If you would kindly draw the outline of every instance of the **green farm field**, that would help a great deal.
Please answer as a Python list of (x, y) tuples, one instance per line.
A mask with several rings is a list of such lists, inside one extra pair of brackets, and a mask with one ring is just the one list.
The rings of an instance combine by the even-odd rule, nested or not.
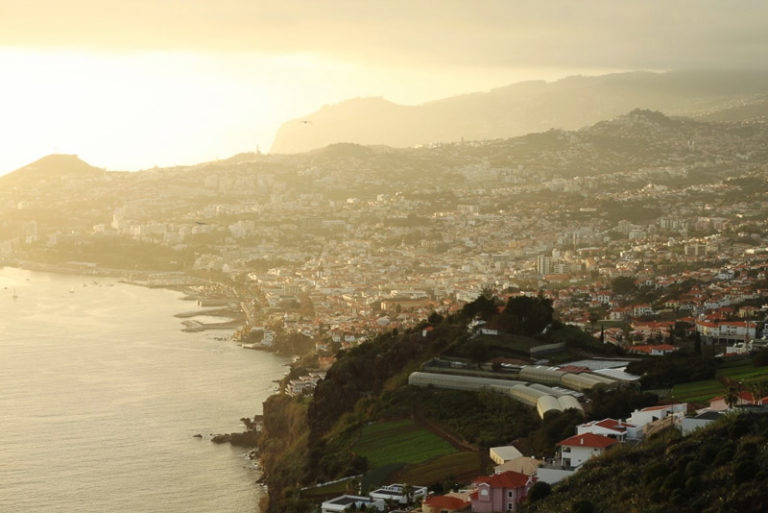
[(768, 380), (768, 366), (756, 367), (748, 362), (741, 365), (719, 369), (716, 375), (717, 379), (699, 381), (681, 384), (674, 386), (672, 393), (672, 397), (675, 401), (698, 403), (705, 402), (712, 398), (726, 393), (726, 388), (719, 379), (728, 378), (737, 382), (741, 382), (747, 389), (751, 384)]
[(351, 448), (356, 454), (366, 457), (371, 467), (379, 467), (394, 463), (404, 463), (417, 464), (441, 456), (458, 452), (450, 443), (429, 431), (419, 426), (411, 420), (402, 420), (366, 425), (362, 430), (360, 438)]
[(440, 457), (425, 463), (418, 465), (410, 465), (405, 468), (396, 475), (395, 479), (402, 482), (412, 483), (418, 485), (429, 485), (433, 483), (438, 482), (452, 476), (456, 478), (463, 476), (469, 476), (473, 477), (479, 475), (483, 472), (481, 454), (472, 452), (460, 452)]

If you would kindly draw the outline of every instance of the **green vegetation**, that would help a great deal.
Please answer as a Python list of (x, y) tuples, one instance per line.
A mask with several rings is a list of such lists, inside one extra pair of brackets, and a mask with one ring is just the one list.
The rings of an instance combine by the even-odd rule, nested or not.
[(757, 382), (768, 378), (768, 365), (760, 367), (755, 367), (749, 362), (744, 362), (742, 366), (720, 369), (717, 373), (717, 377), (727, 377), (734, 381), (742, 381), (745, 385), (753, 382)]
[(457, 452), (447, 441), (420, 427), (410, 420), (402, 420), (390, 422), (364, 425), (359, 441), (352, 446), (352, 450), (357, 454), (366, 458), (371, 465), (378, 467), (393, 463), (420, 463), (433, 458)]
[(351, 490), (353, 487), (355, 479), (354, 477), (350, 477), (349, 479), (343, 480), (326, 485), (307, 489), (301, 492), (301, 497), (304, 499), (309, 499), (318, 501), (322, 501), (326, 498), (343, 494)]
[(466, 442), (487, 447), (502, 444), (514, 439), (523, 437), (540, 426), (541, 422), (533, 410), (510, 398), (493, 392), (483, 391), (476, 393), (463, 391), (445, 390), (428, 387), (402, 387), (382, 396), (378, 414), (385, 417), (413, 414), (429, 419)]
[(715, 396), (724, 395), (729, 391), (726, 383), (739, 383), (743, 390), (762, 396), (768, 391), (765, 386), (768, 381), (768, 365), (756, 366), (749, 360), (743, 360), (732, 366), (718, 369), (716, 373), (716, 379), (710, 379), (677, 384), (672, 389), (672, 397), (675, 401), (697, 403), (704, 403)]
[(671, 354), (659, 357), (650, 357), (631, 363), (627, 368), (627, 372), (642, 376), (641, 381), (643, 387), (652, 389), (669, 388), (677, 384), (714, 378), (717, 368), (716, 360), (702, 358), (701, 356), (689, 354), (683, 351), (677, 351)]
[(675, 385), (672, 390), (671, 397), (676, 401), (680, 402), (703, 403), (716, 396), (723, 394), (725, 390), (723, 384), (716, 379), (679, 384)]
[[(311, 398), (272, 397), (264, 406), (265, 425), (259, 445), (270, 491), (269, 512), (305, 512), (318, 499), (346, 491), (364, 490), (395, 480), (439, 488), (457, 480), (467, 481), (488, 470), (485, 454), (489, 446), (514, 443), (526, 453), (541, 457), (553, 454), (556, 442), (574, 434), (575, 426), (585, 420), (579, 411), (551, 412), (541, 420), (532, 409), (502, 394), (487, 391), (473, 392), (406, 386), (408, 375), (436, 356), (461, 355), (480, 364), (490, 355), (519, 355), (540, 344), (564, 343), (567, 355), (621, 354), (612, 346), (603, 344), (573, 326), (566, 326), (551, 318), (551, 306), (545, 298), (514, 298), (504, 304), (485, 294), (459, 312), (450, 316), (430, 315), (429, 322), (406, 332), (391, 331), (357, 347), (337, 353), (337, 360)], [(683, 353), (659, 358), (649, 358), (632, 364), (635, 372), (643, 373), (643, 386), (672, 386), (696, 379), (680, 391), (699, 397), (715, 382), (716, 363), (697, 355)], [(656, 404), (658, 396), (629, 386), (611, 390), (598, 386), (588, 394), (588, 418), (625, 418), (633, 409)], [(653, 486), (668, 493), (686, 486), (694, 472), (667, 462), (660, 471), (665, 477)], [(758, 383), (766, 372), (745, 362), (737, 367), (721, 367), (719, 378)], [(561, 510), (605, 511), (594, 495), (575, 494)], [(500, 331), (498, 336), (483, 336), (466, 328), (470, 321), (479, 318)], [(733, 481), (746, 482), (755, 462), (747, 461), (732, 468)], [(557, 499), (560, 487), (554, 487), (549, 496), (541, 489), (533, 509)], [(346, 477), (354, 479), (300, 492), (299, 487)], [(618, 451), (624, 463), (635, 461), (644, 448), (635, 453), (623, 448)], [(624, 474), (642, 484), (651, 481), (633, 470), (621, 469)], [(660, 511), (650, 501), (636, 511)], [(422, 336), (422, 328), (428, 325), (433, 329)]]
[(682, 438), (673, 430), (634, 448), (626, 446), (611, 450), (604, 456), (591, 460), (575, 475), (552, 488), (550, 494), (538, 493), (536, 501), (531, 501), (522, 508), (523, 513), (548, 513), (583, 510), (586, 506), (596, 513), (609, 513), (617, 511), (665, 513), (695, 513), (748, 512), (768, 511), (768, 495), (764, 492), (768, 486), (768, 416), (757, 414), (730, 415), (711, 427)]
[(629, 388), (624, 388), (609, 390), (603, 387), (597, 387), (588, 393), (590, 417), (598, 419), (610, 418), (619, 419), (623, 419), (629, 416), (633, 410), (657, 404), (659, 398), (654, 394)]
[(471, 479), (483, 472), (481, 455), (476, 452), (464, 451), (440, 457), (420, 465), (409, 465), (400, 472), (393, 476), (393, 480), (399, 482), (406, 482), (412, 484), (425, 486), (440, 482), (448, 477), (462, 478), (466, 476)]

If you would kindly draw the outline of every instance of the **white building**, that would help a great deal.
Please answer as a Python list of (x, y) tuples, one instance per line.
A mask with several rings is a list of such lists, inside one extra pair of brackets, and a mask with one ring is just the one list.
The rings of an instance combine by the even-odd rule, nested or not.
[(617, 440), (604, 436), (591, 433), (583, 433), (568, 438), (557, 443), (560, 448), (561, 466), (567, 468), (577, 468), (593, 457), (598, 456), (602, 454), (611, 447), (619, 443)]
[(585, 423), (577, 426), (577, 434), (591, 433), (611, 438), (620, 441), (624, 441), (627, 439), (638, 439), (642, 438), (641, 430), (637, 426), (614, 419), (607, 418), (602, 420)]
[(390, 500), (402, 504), (407, 504), (408, 502), (419, 501), (427, 496), (427, 488), (422, 486), (410, 486), (403, 484), (393, 484), (383, 486), (369, 493), (370, 499), (383, 501)]
[(687, 417), (683, 418), (680, 427), (683, 436), (686, 436), (699, 429), (711, 424), (719, 419), (723, 417), (723, 412), (709, 411), (705, 411), (694, 417)]
[(372, 505), (376, 507), (379, 511), (383, 511), (385, 507), (384, 500), (375, 500), (370, 497), (348, 495), (344, 495), (323, 502), (321, 505), (321, 513), (341, 513), (348, 510), (348, 508), (354, 507), (359, 510), (361, 506), (369, 507)]
[(639, 410), (635, 410), (627, 420), (627, 423), (634, 425), (641, 429), (653, 422), (665, 418), (670, 415), (683, 416), (687, 411), (688, 403), (675, 403), (677, 404), (655, 406), (647, 407)]
[(489, 452), (490, 459), (498, 465), (500, 465), (510, 460), (523, 456), (521, 452), (517, 448), (513, 446), (501, 446), (497, 447), (490, 447)]

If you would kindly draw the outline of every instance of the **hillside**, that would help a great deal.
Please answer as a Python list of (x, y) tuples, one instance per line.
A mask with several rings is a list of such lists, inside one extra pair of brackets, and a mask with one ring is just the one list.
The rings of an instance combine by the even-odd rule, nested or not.
[[(467, 355), (476, 374), (488, 373), (481, 364), (501, 350), (479, 337), (471, 336), (468, 325), (472, 319), (483, 319), (502, 330), (527, 338), (534, 346), (563, 341), (570, 356), (614, 353), (614, 346), (603, 346), (581, 331), (567, 328), (552, 320), (552, 310), (547, 299), (511, 298), (500, 314), (501, 303), (483, 295), (456, 314), (443, 318), (435, 313), (417, 329), (387, 332), (368, 342), (337, 354), (337, 360), (311, 396), (288, 397), (282, 394), (270, 397), (264, 405), (264, 426), (258, 446), (271, 496), (267, 512), (304, 511), (323, 497), (335, 495), (354, 485), (349, 482), (321, 484), (347, 476), (360, 476), (362, 488), (406, 480), (412, 484), (438, 486), (453, 481), (466, 482), (488, 470), (487, 448), (514, 440), (538, 454), (550, 454), (556, 442), (572, 434), (575, 425), (583, 418), (575, 409), (539, 417), (533, 408), (504, 395), (486, 391), (477, 392), (408, 386), (408, 376), (429, 360), (442, 355)], [(616, 415), (625, 415), (633, 408), (656, 403), (655, 395), (631, 391), (616, 392), (599, 389), (599, 403)], [(508, 357), (529, 358), (512, 343), (505, 350)], [(546, 335), (540, 333), (548, 324), (550, 328)]]
[[(755, 118), (750, 106), (754, 103), (759, 110), (764, 110), (764, 100), (768, 90), (768, 72), (746, 71), (717, 72), (711, 71), (674, 71), (663, 73), (638, 72), (618, 73), (592, 77), (574, 76), (549, 83), (541, 81), (522, 82), (485, 92), (480, 92), (442, 99), (415, 106), (398, 105), (381, 98), (359, 98), (324, 107), (318, 111), (284, 123), (280, 128), (271, 149), (271, 153), (297, 153), (339, 142), (351, 142), (368, 145), (382, 144), (397, 147), (406, 147), (434, 143), (505, 138), (552, 129), (577, 129), (637, 108), (659, 110), (674, 116), (708, 116), (713, 120), (732, 121)], [(717, 116), (718, 111), (727, 111), (721, 116)]]
[(683, 438), (672, 432), (651, 440), (635, 448), (621, 447), (602, 457), (590, 461), (572, 477), (554, 487), (550, 495), (523, 508), (523, 513), (588, 512), (596, 513), (631, 512), (680, 513), (761, 512), (768, 511), (768, 414), (743, 414), (729, 416), (709, 428)]

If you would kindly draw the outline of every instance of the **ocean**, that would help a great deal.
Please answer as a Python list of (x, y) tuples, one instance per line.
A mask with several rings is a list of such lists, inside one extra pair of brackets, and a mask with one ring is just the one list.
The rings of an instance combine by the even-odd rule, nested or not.
[(86, 513), (123, 512), (204, 513), (257, 512), (261, 491), (255, 482), (260, 475), (244, 449), (210, 443), (209, 434), (243, 430), (239, 418), (261, 413), (261, 404), (272, 392), (273, 382), (286, 374), (285, 359), (269, 353), (241, 349), (228, 340), (229, 331), (182, 332), (182, 320), (172, 315), (197, 308), (193, 302), (182, 301), (178, 292), (119, 283), (114, 279), (64, 275), (0, 268), (0, 511)]

